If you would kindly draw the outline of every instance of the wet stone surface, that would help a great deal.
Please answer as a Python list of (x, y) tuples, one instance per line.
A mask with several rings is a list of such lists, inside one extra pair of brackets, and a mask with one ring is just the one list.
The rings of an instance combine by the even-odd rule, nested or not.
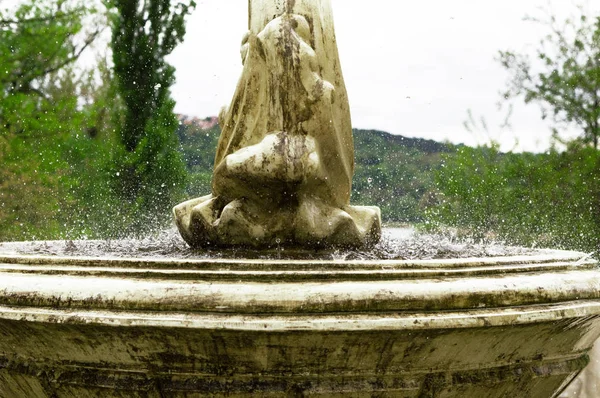
[(410, 229), (394, 228), (383, 229), (383, 236), (379, 244), (369, 251), (343, 250), (310, 250), (279, 247), (268, 250), (249, 250), (240, 248), (205, 250), (192, 250), (183, 240), (175, 229), (166, 230), (156, 235), (142, 239), (97, 240), (81, 241), (41, 241), (17, 243), (0, 243), (0, 249), (7, 249), (18, 254), (37, 255), (104, 257), (179, 258), (193, 259), (222, 258), (275, 259), (369, 260), (388, 259), (406, 260), (515, 256), (537, 254), (537, 249), (509, 246), (493, 242), (478, 242), (449, 235), (431, 235), (416, 232)]

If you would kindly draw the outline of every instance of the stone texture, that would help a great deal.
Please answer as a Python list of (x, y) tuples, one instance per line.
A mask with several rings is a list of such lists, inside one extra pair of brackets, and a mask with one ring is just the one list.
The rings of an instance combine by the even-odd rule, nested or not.
[(249, 2), (249, 31), (243, 39), (241, 52), (244, 68), (231, 105), (220, 113), (222, 132), (217, 149), (211, 195), (185, 202), (174, 209), (175, 219), (183, 237), (192, 247), (229, 246), (273, 247), (278, 246), (327, 247), (367, 247), (377, 243), (381, 234), (380, 211), (375, 207), (349, 206), (354, 163), (353, 142), (348, 100), (339, 60), (330, 0), (271, 0)]
[(600, 333), (600, 275), (596, 262), (577, 252), (548, 251), (530, 256), (444, 260), (287, 260), (114, 258), (26, 255), (14, 254), (14, 245), (0, 245), (0, 397), (199, 397), (286, 396), (361, 397), (386, 396), (409, 397), (520, 397), (545, 398), (556, 396), (588, 363), (588, 352)]
[(590, 358), (590, 362), (581, 373), (558, 398), (597, 398), (600, 394), (600, 341), (596, 341), (593, 348), (589, 354)]

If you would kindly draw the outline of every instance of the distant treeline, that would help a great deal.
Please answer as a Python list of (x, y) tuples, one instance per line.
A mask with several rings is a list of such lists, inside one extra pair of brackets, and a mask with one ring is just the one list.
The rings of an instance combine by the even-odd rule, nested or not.
[[(353, 182), (352, 203), (363, 205), (378, 205), (382, 210), (384, 222), (411, 223), (421, 223), (425, 221), (426, 209), (435, 191), (433, 171), (439, 167), (442, 154), (456, 152), (457, 146), (419, 138), (409, 138), (374, 130), (358, 130), (354, 129), (355, 157), (355, 173)], [(182, 124), (177, 131), (181, 144), (180, 148), (189, 173), (189, 178), (186, 193), (190, 195), (209, 193), (214, 157), (220, 130), (218, 126), (207, 130), (202, 129), (192, 124), (188, 125)]]
[[(502, 153), (494, 145), (475, 148), (393, 135), (376, 130), (354, 130), (355, 174), (353, 183), (352, 204), (375, 205), (381, 207), (384, 224), (413, 224), (432, 231), (448, 231), (480, 239), (494, 239), (514, 244), (596, 251), (600, 240), (600, 153), (592, 147), (574, 142), (564, 151), (551, 150), (545, 153)], [(89, 135), (73, 127), (53, 141), (22, 141), (16, 136), (3, 147), (3, 167), (0, 171), (0, 240), (101, 238), (121, 236), (132, 232), (128, 227), (130, 220), (108, 188), (115, 175), (110, 160), (111, 146), (106, 137)], [(186, 183), (173, 202), (210, 193), (214, 155), (220, 131), (218, 126), (205, 130), (193, 125), (180, 124), (177, 130), (178, 150), (186, 169)], [(168, 227), (168, 216), (162, 227)]]
[[(432, 231), (452, 229), (455, 233), (480, 239), (493, 239), (515, 244), (596, 251), (600, 241), (600, 153), (593, 148), (575, 141), (564, 151), (553, 150), (543, 153), (501, 153), (496, 145), (483, 146), (475, 148), (423, 139), (405, 137), (374, 130), (354, 130), (355, 158), (355, 173), (353, 182), (352, 203), (363, 205), (378, 205), (381, 209), (384, 223), (415, 224)], [(194, 126), (181, 125), (178, 131), (181, 151), (189, 172), (187, 194), (191, 196), (210, 192), (210, 185), (214, 153), (219, 134), (219, 126), (205, 131)]]
[[(185, 19), (195, 7), (195, 1), (179, 0), (172, 5), (156, 0), (140, 3), (123, 0), (101, 1), (96, 8), (82, 0), (22, 0), (11, 10), (0, 10), (0, 240), (107, 238), (135, 235), (143, 236), (172, 224), (170, 208), (181, 201), (210, 192), (214, 154), (219, 135), (218, 125), (206, 130), (188, 120), (176, 118), (170, 88), (175, 80), (175, 70), (165, 59), (185, 36)], [(503, 153), (494, 145), (472, 148), (363, 130), (354, 130), (356, 164), (352, 196), (353, 204), (380, 206), (385, 223), (410, 223), (435, 231), (446, 230), (480, 239), (499, 239), (510, 243), (597, 251), (600, 241), (600, 111), (598, 93), (600, 89), (600, 17), (584, 16), (564, 22), (575, 34), (566, 42), (554, 17), (549, 20), (550, 32), (535, 57), (508, 51), (499, 52), (499, 61), (512, 75), (503, 98), (519, 98), (542, 105), (543, 117), (552, 116), (557, 140), (564, 126), (576, 127), (581, 134), (563, 150), (552, 149), (545, 153)], [(86, 49), (91, 47), (108, 27), (112, 33), (110, 57), (100, 56), (95, 66), (77, 62)], [(535, 58), (544, 61), (533, 68), (529, 60)], [(542, 73), (530, 73), (543, 65)]]

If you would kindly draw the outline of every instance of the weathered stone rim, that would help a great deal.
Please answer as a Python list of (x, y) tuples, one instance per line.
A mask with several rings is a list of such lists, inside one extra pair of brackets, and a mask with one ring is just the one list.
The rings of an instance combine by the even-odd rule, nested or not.
[(573, 262), (579, 265), (594, 263), (589, 254), (575, 251), (549, 250), (540, 250), (539, 254), (511, 256), (445, 259), (411, 260), (346, 260), (342, 259), (324, 260), (252, 259), (232, 259), (228, 258), (210, 259), (147, 257), (142, 258), (109, 256), (105, 257), (91, 256), (63, 256), (22, 254), (6, 251), (10, 244), (4, 243), (5, 247), (0, 247), (0, 264), (59, 265), (94, 267), (111, 267), (134, 268), (144, 267), (151, 268), (176, 268), (212, 270), (219, 269), (242, 270), (304, 270), (317, 269), (321, 271), (330, 270), (362, 269), (367, 270), (398, 269), (447, 269), (495, 266), (525, 265), (551, 263)]
[(580, 270), (597, 266), (595, 261), (586, 261), (581, 263), (565, 262), (530, 264), (514, 264), (465, 267), (467, 268), (396, 268), (388, 266), (384, 266), (379, 269), (315, 270), (276, 270), (202, 269), (153, 268), (131, 267), (127, 268), (56, 264), (40, 265), (36, 264), (4, 263), (0, 261), (0, 272), (45, 275), (100, 276), (113, 277), (117, 276), (142, 279), (210, 280), (217, 281), (263, 281), (267, 280), (276, 281), (334, 281), (408, 279), (442, 277), (462, 277), (531, 272)]
[(382, 313), (398, 311), (452, 311), (485, 308), (499, 308), (567, 302), (574, 300), (600, 300), (600, 275), (596, 261), (580, 252), (546, 251), (540, 255), (441, 260), (376, 260), (332, 261), (197, 259), (147, 259), (3, 254), (0, 250), (0, 305), (75, 310), (80, 309), (104, 311), (154, 311), (199, 313), (246, 314), (313, 314), (330, 313), (353, 314), (364, 312)]
[(542, 305), (429, 313), (424, 312), (412, 313), (368, 313), (309, 315), (305, 316), (297, 315), (284, 316), (280, 314), (268, 315), (201, 314), (195, 313), (161, 312), (97, 311), (91, 310), (68, 310), (45, 308), (0, 306), (0, 318), (6, 320), (61, 324), (81, 324), (128, 327), (190, 328), (194, 329), (271, 332), (304, 331), (327, 331), (332, 332), (404, 330), (460, 329), (499, 326), (513, 326), (537, 323), (564, 321), (567, 328), (570, 321), (579, 322), (583, 318), (600, 316), (600, 300), (588, 300)]

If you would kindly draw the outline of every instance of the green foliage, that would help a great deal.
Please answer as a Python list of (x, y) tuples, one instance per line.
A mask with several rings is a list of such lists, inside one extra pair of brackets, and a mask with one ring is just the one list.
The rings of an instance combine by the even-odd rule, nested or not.
[(436, 185), (440, 192), (439, 205), (429, 210), (430, 221), (436, 226), (452, 226), (467, 234), (484, 239), (499, 239), (513, 244), (586, 250), (597, 250), (600, 243), (600, 215), (598, 211), (600, 187), (600, 153), (592, 148), (574, 145), (565, 152), (550, 151), (544, 154), (530, 154), (500, 153), (496, 146), (476, 148), (464, 147), (454, 154), (446, 154), (443, 159), (443, 167), (436, 172)]
[[(67, 112), (51, 112), (53, 104), (51, 94), (47, 92), (48, 87), (53, 85), (59, 71), (74, 62), (97, 35), (98, 30), (80, 37), (83, 32), (82, 19), (89, 11), (79, 2), (41, 2), (29, 1), (22, 4), (12, 16), (6, 11), (0, 13), (0, 95), (0, 124), (3, 128), (3, 134), (30, 134), (43, 131), (44, 125), (62, 121)], [(71, 102), (66, 108), (70, 109), (75, 105)], [(82, 39), (83, 45), (75, 44)]]
[(499, 62), (512, 74), (504, 97), (509, 98), (523, 96), (526, 103), (534, 102), (541, 105), (544, 119), (550, 114), (559, 127), (571, 124), (583, 129), (582, 140), (598, 148), (600, 133), (600, 61), (600, 17), (589, 18), (582, 10), (578, 18), (568, 20), (561, 25), (553, 15), (544, 20), (532, 20), (543, 25), (549, 30), (549, 34), (542, 40), (533, 60), (527, 54), (520, 54), (509, 51), (500, 51)]
[(498, 193), (506, 188), (507, 181), (500, 171), (500, 160), (503, 155), (499, 152), (496, 146), (477, 148), (463, 147), (455, 154), (445, 155), (442, 160), (442, 166), (436, 174), (436, 184), (444, 195), (443, 206), (438, 210), (443, 216), (444, 222), (451, 225), (460, 225), (464, 222), (476, 231), (487, 231), (498, 224), (498, 220), (493, 219), (494, 215), (498, 214), (505, 204), (509, 206)]
[(93, 11), (77, 1), (26, 1), (14, 13), (0, 12), (0, 118), (0, 235), (0, 239), (58, 238), (74, 233), (79, 235), (86, 234), (86, 228), (80, 228), (80, 220), (75, 216), (82, 211), (78, 188), (97, 178), (97, 163), (103, 156), (93, 156), (102, 153), (102, 146), (95, 144), (87, 133), (89, 120), (86, 116), (86, 107), (79, 104), (79, 77), (71, 66), (100, 31), (93, 25), (90, 30), (84, 29), (82, 21)]
[(125, 107), (123, 123), (118, 135), (120, 144), (115, 156), (114, 187), (127, 206), (125, 213), (133, 221), (132, 232), (141, 232), (140, 228), (169, 219), (169, 209), (180, 197), (180, 191), (185, 179), (184, 164), (177, 150), (176, 130), (178, 123), (173, 112), (174, 102), (170, 96), (170, 88), (174, 81), (174, 68), (164, 60), (182, 39), (185, 33), (185, 17), (195, 8), (195, 1), (179, 2), (172, 6), (170, 0), (111, 0), (106, 3), (115, 10), (111, 15), (113, 60), (120, 95)]
[(186, 188), (186, 193), (187, 197), (192, 197), (211, 193), (211, 184), (214, 161), (220, 130), (218, 125), (210, 129), (202, 129), (192, 124), (186, 124), (182, 123), (177, 130), (180, 143), (180, 151), (185, 162), (188, 173), (188, 180)]
[[(94, 109), (101, 101), (96, 102), (91, 106), (79, 107), (78, 102), (79, 97), (67, 89), (82, 83), (68, 68), (52, 78), (52, 85), (45, 85), (43, 89), (50, 101), (40, 103), (38, 108), (32, 107), (30, 113), (21, 114), (21, 130), (17, 133), (8, 133), (6, 129), (0, 129), (6, 145), (0, 154), (0, 161), (4, 166), (0, 175), (0, 196), (4, 212), (0, 210), (0, 233), (2, 239), (60, 238), (103, 235), (107, 230), (118, 227), (118, 222), (113, 226), (108, 215), (113, 215), (118, 208), (108, 186), (108, 175), (106, 171), (112, 145), (105, 132), (90, 136), (91, 130), (100, 131), (93, 124), (98, 118)], [(20, 95), (12, 95), (9, 100), (25, 102), (33, 99)]]
[[(0, 11), (0, 54), (2, 54), (2, 67), (0, 71), (0, 93), (5, 98), (15, 93), (26, 94), (34, 93), (43, 99), (44, 94), (40, 87), (44, 79), (75, 61), (100, 33), (96, 30), (85, 32), (82, 25), (82, 19), (95, 10), (85, 8), (83, 2), (59, 0), (42, 2), (25, 1), (12, 16), (6, 11)], [(11, 113), (2, 107), (0, 117), (4, 124), (10, 123)], [(79, 33), (86, 33), (82, 38)]]
[[(551, 117), (555, 123), (554, 138), (560, 142), (559, 129), (573, 124), (583, 130), (580, 138), (569, 143), (567, 151), (559, 152), (554, 149), (544, 154), (530, 154), (500, 153), (495, 145), (476, 148), (462, 148), (457, 153), (444, 155), (442, 166), (435, 174), (436, 185), (439, 191), (436, 197), (438, 205), (429, 209), (429, 221), (435, 226), (451, 226), (480, 238), (499, 238), (512, 243), (597, 251), (600, 240), (600, 217), (597, 210), (600, 188), (598, 181), (599, 161), (598, 147), (600, 132), (600, 17), (591, 18), (580, 9), (579, 16), (562, 22), (550, 14), (544, 19), (530, 19), (549, 30), (532, 56), (508, 51), (500, 51), (499, 61), (511, 74), (504, 96), (506, 100), (521, 97), (528, 103), (536, 103), (541, 106), (543, 118)], [(468, 125), (475, 125), (471, 113)]]
[(440, 153), (453, 150), (453, 146), (422, 139), (413, 139), (376, 131), (354, 130), (355, 152), (355, 172), (353, 183), (352, 202), (356, 204), (380, 206), (384, 222), (419, 223), (424, 221), (424, 210), (429, 204), (429, 198), (435, 188), (432, 177), (432, 170), (439, 167)]

